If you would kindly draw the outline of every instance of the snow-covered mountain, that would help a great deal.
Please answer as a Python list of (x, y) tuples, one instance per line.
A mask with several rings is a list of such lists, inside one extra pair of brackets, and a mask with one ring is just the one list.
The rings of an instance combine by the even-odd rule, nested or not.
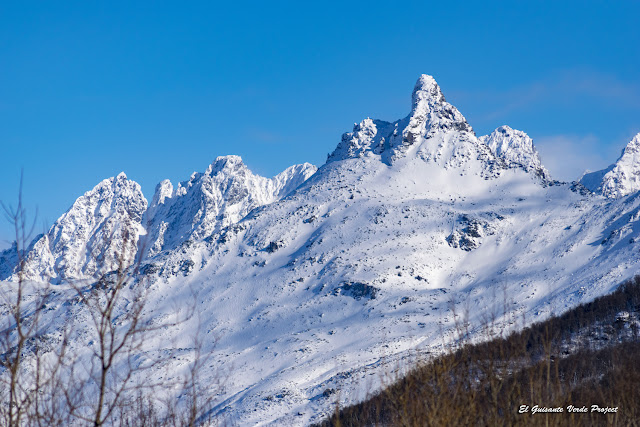
[(141, 242), (140, 246), (144, 258), (155, 255), (162, 251), (174, 249), (186, 241), (204, 238), (241, 219), (256, 207), (272, 203), (288, 194), (316, 172), (316, 167), (308, 163), (291, 166), (271, 179), (253, 174), (242, 161), (239, 156), (224, 156), (216, 159), (204, 173), (193, 173), (189, 181), (181, 182), (174, 190), (170, 181), (166, 180), (157, 185), (154, 197), (143, 221), (148, 234)]
[(532, 171), (546, 181), (551, 179), (549, 172), (543, 167), (539, 154), (534, 146), (531, 138), (525, 133), (521, 131), (513, 129), (505, 125), (499, 127), (490, 134), (480, 137), (479, 140), (488, 145), (491, 150), (497, 157), (502, 159), (507, 163), (509, 167), (518, 167), (523, 169), (528, 172)]
[(615, 163), (602, 170), (594, 172), (588, 172), (583, 175), (579, 182), (588, 189), (609, 198), (619, 198), (637, 192), (640, 188), (640, 132), (632, 139), (622, 151), (621, 155)]
[(120, 173), (117, 177), (106, 179), (75, 201), (71, 208), (56, 221), (49, 231), (36, 240), (27, 254), (23, 272), (26, 278), (37, 280), (48, 280), (59, 281), (65, 279), (92, 276), (117, 269), (121, 265), (127, 268), (135, 257), (138, 238), (141, 232), (141, 222), (142, 216), (147, 207), (147, 203), (138, 184), (128, 179), (124, 173)]
[(412, 94), (412, 107), (408, 116), (392, 123), (378, 120), (367, 119), (356, 125), (351, 133), (345, 133), (338, 147), (328, 157), (328, 162), (368, 156), (378, 156), (383, 163), (390, 165), (406, 157), (417, 157), (428, 163), (434, 164), (445, 170), (452, 168), (460, 169), (464, 173), (471, 173), (489, 177), (499, 174), (500, 164), (487, 146), (479, 140), (462, 114), (453, 106), (447, 102), (433, 76), (423, 75), (417, 81)]
[[(238, 156), (217, 157), (204, 174), (194, 172), (189, 181), (180, 183), (175, 190), (167, 179), (158, 185), (149, 209), (139, 185), (128, 179), (124, 173), (105, 180), (76, 200), (70, 209), (58, 219), (47, 233), (37, 237), (26, 252), (26, 260), (23, 272), (25, 278), (39, 281), (88, 278), (131, 265), (137, 257), (144, 259), (164, 250), (170, 250), (189, 240), (200, 239), (238, 221), (254, 208), (271, 203), (283, 197), (297, 187), (316, 171), (316, 167), (308, 163), (292, 166), (270, 179), (253, 174)], [(16, 248), (10, 248), (0, 253), (0, 279), (7, 278), (14, 273), (17, 262)]]
[[(150, 342), (177, 342), (185, 352), (191, 351), (186, 338), (198, 330), (204, 337), (200, 351), (212, 354), (202, 382), (225, 384), (216, 391), (214, 413), (242, 425), (304, 425), (332, 411), (337, 397), (344, 404), (361, 399), (379, 387), (385, 375), (416, 357), (439, 351), (454, 335), (455, 321), (463, 318), (476, 338), (480, 336), (482, 322), (491, 318), (511, 329), (522, 319), (532, 322), (603, 294), (640, 271), (637, 254), (640, 237), (640, 192), (613, 199), (576, 191), (573, 184), (551, 182), (527, 134), (503, 126), (487, 137), (477, 138), (461, 113), (447, 102), (432, 76), (422, 75), (413, 90), (410, 114), (394, 122), (365, 119), (343, 138), (316, 173), (309, 164), (290, 168), (270, 181), (251, 174), (235, 156), (220, 158), (203, 174), (197, 174), (174, 190), (169, 182), (161, 183), (148, 210), (137, 223), (146, 227), (149, 244), (141, 269), (148, 280), (146, 309), (155, 319), (170, 315), (176, 304), (197, 296), (198, 320), (163, 332)], [(46, 314), (54, 330), (68, 296), (62, 289)], [(69, 351), (83, 352), (87, 346), (80, 333)], [(144, 375), (158, 381), (165, 370)], [(174, 370), (185, 369), (183, 360), (174, 360)]]

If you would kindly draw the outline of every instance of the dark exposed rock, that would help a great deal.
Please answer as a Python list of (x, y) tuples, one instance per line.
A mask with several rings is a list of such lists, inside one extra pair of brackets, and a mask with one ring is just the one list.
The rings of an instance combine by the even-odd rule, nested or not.
[(379, 290), (379, 289), (373, 286), (364, 283), (358, 282), (346, 282), (334, 290), (334, 295), (346, 295), (351, 297), (357, 300), (364, 298), (371, 299), (375, 299)]

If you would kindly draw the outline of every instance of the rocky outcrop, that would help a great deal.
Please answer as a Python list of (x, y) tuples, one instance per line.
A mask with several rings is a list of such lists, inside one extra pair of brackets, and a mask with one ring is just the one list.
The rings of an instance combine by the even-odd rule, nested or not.
[(538, 152), (535, 147), (532, 140), (527, 134), (523, 132), (505, 125), (499, 127), (490, 134), (480, 137), (479, 140), (488, 146), (494, 155), (500, 159), (504, 160), (508, 167), (513, 168), (519, 168), (532, 173), (547, 181), (551, 179), (549, 172), (543, 166)]

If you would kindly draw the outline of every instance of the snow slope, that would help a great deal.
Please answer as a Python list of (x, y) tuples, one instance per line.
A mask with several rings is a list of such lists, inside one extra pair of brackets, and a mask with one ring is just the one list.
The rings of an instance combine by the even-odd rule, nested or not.
[[(507, 329), (543, 318), (610, 291), (622, 281), (640, 272), (637, 243), (640, 238), (640, 193), (614, 198), (573, 191), (574, 185), (549, 181), (529, 139), (510, 128), (479, 140), (458, 109), (447, 103), (433, 77), (422, 75), (415, 86), (409, 116), (394, 122), (366, 119), (344, 136), (325, 164), (284, 198), (263, 198), (265, 203), (252, 209), (243, 201), (239, 210), (228, 196), (224, 204), (204, 203), (203, 195), (212, 181), (223, 195), (254, 194), (247, 201), (278, 192), (248, 189), (281, 188), (276, 184), (257, 185), (236, 158), (224, 158), (174, 191), (167, 183), (161, 184), (146, 215), (151, 224), (169, 223), (162, 244), (142, 263), (148, 286), (147, 313), (154, 318), (164, 318), (196, 296), (198, 320), (162, 331), (147, 342), (149, 349), (169, 343), (193, 354), (188, 338), (199, 331), (205, 353), (211, 354), (203, 382), (224, 385), (210, 389), (216, 400), (214, 414), (240, 425), (305, 425), (332, 411), (336, 398), (348, 405), (380, 387), (385, 375), (421, 356), (440, 351), (442, 345), (454, 337), (454, 316), (463, 317), (478, 340), (484, 320), (494, 318)], [(52, 332), (66, 309), (64, 284), (47, 314)], [(199, 229), (195, 220), (212, 206), (216, 209), (211, 228)], [(79, 333), (70, 350), (85, 356), (89, 345)], [(171, 368), (177, 372), (185, 368), (185, 358), (177, 358)], [(145, 374), (153, 379), (163, 378), (164, 371)], [(234, 171), (233, 185), (225, 176), (227, 168)], [(171, 203), (182, 213), (172, 218)], [(73, 306), (77, 316), (82, 319), (82, 307)]]
[[(613, 201), (574, 192), (569, 184), (548, 185), (540, 181), (540, 169), (515, 167), (495, 155), (487, 144), (475, 137), (462, 115), (446, 102), (431, 78), (423, 75), (415, 88), (410, 116), (392, 123), (366, 119), (347, 134), (317, 173), (286, 198), (256, 210), (236, 224), (150, 263), (157, 285), (173, 296), (183, 288), (195, 289), (202, 301), (203, 330), (217, 338), (211, 348), (219, 362), (216, 372), (227, 372), (226, 389), (216, 410), (243, 425), (303, 425), (331, 411), (336, 397), (331, 390), (338, 390), (343, 403), (358, 400), (379, 386), (381, 374), (412, 354), (434, 351), (452, 335), (452, 303), (459, 313), (466, 312), (472, 329), (491, 316), (508, 323), (523, 317), (533, 321), (610, 291), (621, 281), (638, 272), (637, 247), (640, 201), (636, 195)], [(505, 299), (513, 311), (503, 316)]]

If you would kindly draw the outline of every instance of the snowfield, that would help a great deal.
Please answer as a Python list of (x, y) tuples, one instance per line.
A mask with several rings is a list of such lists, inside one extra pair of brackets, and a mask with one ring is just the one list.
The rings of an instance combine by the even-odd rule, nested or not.
[[(204, 174), (196, 174), (175, 189), (169, 182), (160, 183), (149, 209), (137, 185), (123, 175), (107, 180), (81, 198), (30, 250), (26, 270), (35, 287), (53, 279), (57, 294), (45, 314), (48, 335), (55, 337), (67, 315), (82, 325), (86, 316), (81, 306), (67, 303), (75, 296), (65, 281), (88, 280), (99, 269), (97, 248), (107, 248), (105, 254), (133, 244), (142, 263), (138, 286), (147, 286), (145, 312), (152, 319), (167, 319), (195, 301), (197, 315), (187, 322), (158, 332), (146, 344), (145, 358), (169, 346), (182, 349), (181, 357), (147, 375), (161, 382), (167, 370), (181, 373), (195, 354), (192, 337), (197, 334), (208, 357), (202, 379), (215, 399), (214, 414), (239, 425), (307, 425), (332, 412), (337, 399), (344, 405), (358, 401), (377, 390), (393, 371), (406, 369), (415, 359), (437, 353), (454, 335), (454, 314), (466, 320), (477, 338), (483, 322), (494, 317), (508, 329), (545, 318), (609, 292), (625, 280), (640, 272), (640, 197), (634, 176), (640, 176), (640, 160), (634, 154), (640, 135), (631, 142), (616, 165), (583, 184), (552, 181), (528, 135), (503, 125), (490, 135), (478, 138), (460, 112), (446, 101), (434, 78), (423, 74), (414, 88), (410, 115), (393, 123), (366, 119), (344, 135), (324, 166), (297, 165), (270, 179), (253, 175), (236, 155), (217, 159)], [(0, 256), (0, 272), (10, 288), (15, 279), (10, 248)], [(93, 344), (85, 341), (80, 327), (70, 349), (85, 358)], [(117, 309), (127, 312), (126, 299)]]

